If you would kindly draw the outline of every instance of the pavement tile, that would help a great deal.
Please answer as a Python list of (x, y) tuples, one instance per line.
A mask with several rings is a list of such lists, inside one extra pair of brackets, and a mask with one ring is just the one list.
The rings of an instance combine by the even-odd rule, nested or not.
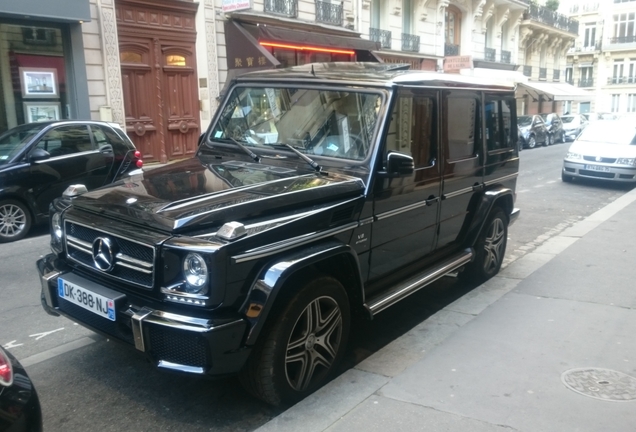
[(509, 265), (499, 273), (499, 276), (503, 278), (518, 279), (523, 279), (529, 276), (534, 272), (541, 267), (555, 256), (554, 254), (548, 254), (532, 252), (525, 255)]
[(477, 315), (504, 295), (516, 287), (520, 281), (519, 279), (511, 279), (497, 276), (493, 278), (461, 297), (446, 307), (445, 310), (450, 311), (459, 312), (464, 314)]

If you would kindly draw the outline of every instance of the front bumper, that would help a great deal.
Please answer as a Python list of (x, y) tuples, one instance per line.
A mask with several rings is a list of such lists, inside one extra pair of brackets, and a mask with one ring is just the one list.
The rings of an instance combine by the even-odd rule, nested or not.
[[(617, 166), (612, 164), (597, 163), (584, 161), (580, 162), (576, 162), (564, 160), (563, 167), (563, 174), (571, 177), (596, 179), (628, 183), (636, 181), (636, 167)], [(594, 167), (600, 170), (598, 170), (589, 168)], [(600, 169), (606, 170), (602, 172)]]
[[(247, 324), (240, 316), (204, 318), (184, 315), (181, 308), (180, 313), (150, 307), (141, 300), (101, 285), (75, 274), (52, 254), (37, 261), (37, 266), (40, 276), (42, 291), (42, 307), (50, 314), (62, 315), (98, 333), (125, 343), (144, 353), (157, 368), (202, 375), (225, 375), (239, 372), (250, 353), (250, 348), (243, 345)], [(58, 278), (62, 276), (81, 282), (84, 287), (100, 294), (105, 294), (114, 299), (116, 312), (115, 321), (111, 321), (58, 296)]]
[(564, 132), (566, 139), (571, 139), (573, 140), (579, 135), (580, 131), (579, 129), (570, 129), (568, 130), (564, 130)]

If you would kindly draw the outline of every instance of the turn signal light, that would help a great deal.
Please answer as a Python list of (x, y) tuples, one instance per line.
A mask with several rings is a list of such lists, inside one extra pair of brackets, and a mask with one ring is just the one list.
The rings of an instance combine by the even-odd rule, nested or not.
[(0, 385), (11, 386), (13, 382), (13, 372), (11, 362), (8, 357), (0, 347)]
[(143, 166), (143, 161), (140, 159), (139, 158), (136, 162), (137, 169), (138, 168), (142, 168)]
[(138, 150), (137, 149), (134, 153), (134, 157), (138, 159), (142, 158), (141, 157), (141, 152)]

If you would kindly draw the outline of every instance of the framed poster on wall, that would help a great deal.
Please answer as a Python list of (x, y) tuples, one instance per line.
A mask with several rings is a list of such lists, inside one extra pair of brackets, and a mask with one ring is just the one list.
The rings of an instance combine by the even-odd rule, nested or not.
[(24, 102), (25, 122), (28, 123), (43, 121), (58, 120), (60, 119), (60, 102)]
[(19, 70), (22, 95), (23, 98), (59, 98), (59, 88), (56, 69), (52, 68), (40, 68), (20, 67)]

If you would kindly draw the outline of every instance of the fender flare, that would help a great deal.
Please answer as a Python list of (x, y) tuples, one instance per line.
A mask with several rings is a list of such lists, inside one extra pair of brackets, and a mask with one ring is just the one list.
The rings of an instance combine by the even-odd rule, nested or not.
[(488, 190), (481, 195), (480, 199), (476, 204), (475, 212), (468, 229), (466, 239), (466, 245), (472, 247), (475, 243), (479, 235), (482, 230), (488, 215), (497, 202), (501, 202), (501, 200), (505, 200), (504, 210), (509, 217), (514, 207), (514, 194), (511, 189), (501, 187), (494, 189)]
[(355, 275), (361, 295), (363, 296), (363, 284), (357, 255), (349, 245), (332, 239), (286, 254), (277, 256), (274, 261), (266, 264), (259, 273), (258, 277), (252, 284), (244, 302), (239, 310), (248, 322), (248, 330), (245, 345), (254, 345), (273, 307), (277, 297), (286, 281), (300, 270), (324, 260), (340, 255), (349, 255), (355, 264)]

